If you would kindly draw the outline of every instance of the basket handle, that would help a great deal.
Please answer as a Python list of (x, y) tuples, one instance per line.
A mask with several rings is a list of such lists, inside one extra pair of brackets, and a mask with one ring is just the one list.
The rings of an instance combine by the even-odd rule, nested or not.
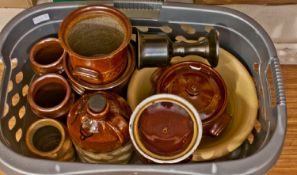
[(136, 0), (138, 1), (132, 0), (113, 0), (113, 3), (114, 7), (115, 7), (123, 12), (127, 16), (130, 18), (141, 18), (156, 19), (159, 17), (160, 13), (160, 11), (164, 2), (164, 0)]
[(130, 0), (113, 0), (113, 2), (114, 6), (120, 9), (129, 9), (142, 10), (146, 9), (147, 10), (159, 10), (161, 9), (164, 2), (164, 0), (136, 0), (138, 1)]
[(276, 97), (277, 105), (284, 106), (286, 106), (286, 99), (285, 95), (284, 86), (282, 78), (281, 67), (279, 61), (280, 60), (276, 57), (272, 57), (271, 59), (271, 63), (272, 73), (274, 85), (276, 88)]

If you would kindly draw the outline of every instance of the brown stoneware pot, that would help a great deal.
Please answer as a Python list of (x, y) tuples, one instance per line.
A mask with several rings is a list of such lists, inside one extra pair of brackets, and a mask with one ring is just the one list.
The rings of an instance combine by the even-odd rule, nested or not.
[(131, 113), (131, 109), (125, 100), (121, 97), (113, 93), (98, 91), (99, 92), (84, 95), (73, 105), (68, 115), (67, 122), (68, 131), (75, 146), (80, 160), (84, 162), (95, 163), (127, 163), (132, 155), (132, 145), (130, 141), (129, 134), (128, 123)]
[(65, 78), (57, 74), (52, 73), (50, 74), (46, 74), (39, 77), (33, 80), (29, 87), (27, 99), (30, 106), (32, 110), (37, 116), (42, 117), (51, 118), (55, 118), (63, 116), (68, 112), (71, 106), (74, 101), (74, 95), (69, 84)]
[(26, 133), (26, 144), (29, 151), (35, 156), (42, 158), (56, 160), (66, 161), (70, 161), (75, 159), (75, 152), (71, 141), (68, 134), (65, 126), (61, 123), (53, 119), (40, 119), (31, 124)]
[(69, 81), (74, 91), (81, 95), (85, 94), (84, 93), (97, 91), (108, 90), (115, 92), (119, 94), (123, 94), (125, 89), (125, 87), (134, 71), (136, 63), (134, 50), (131, 44), (128, 47), (127, 59), (127, 64), (126, 68), (122, 74), (113, 81), (105, 84), (92, 84), (84, 81), (72, 75), (72, 73), (71, 73), (73, 70), (70, 64), (70, 60), (67, 56), (64, 60), (64, 61), (63, 65), (65, 69), (65, 73), (66, 73), (69, 79)]
[(202, 124), (198, 112), (189, 102), (178, 96), (170, 94), (158, 94), (149, 97), (142, 101), (134, 110), (129, 124), (130, 136), (133, 144), (137, 151), (145, 158), (156, 163), (176, 163), (188, 159), (197, 148), (201, 140), (202, 134)]
[(156, 93), (168, 93), (177, 95), (187, 100), (198, 110), (203, 124), (204, 134), (215, 136), (219, 136), (223, 131), (227, 127), (231, 120), (231, 116), (226, 112), (227, 102), (227, 90), (224, 81), (217, 71), (212, 68), (204, 63), (192, 61), (188, 61), (175, 64), (163, 69), (159, 69), (153, 76), (152, 78), (156, 83)]
[(132, 33), (132, 27), (128, 18), (121, 12), (111, 7), (99, 5), (94, 5), (90, 6), (82, 7), (74, 11), (64, 18), (59, 31), (59, 38), (64, 49), (66, 50), (70, 57), (70, 62), (73, 69), (72, 72), (73, 76), (92, 84), (105, 84), (114, 80), (120, 75), (122, 74), (126, 67), (127, 63), (127, 47), (130, 41)]
[(65, 51), (62, 47), (59, 40), (55, 38), (47, 38), (40, 41), (33, 45), (30, 51), (30, 55), (29, 57), (31, 64), (31, 66), (34, 72), (39, 75), (49, 73), (59, 73), (63, 72), (63, 60), (66, 56), (66, 52)]

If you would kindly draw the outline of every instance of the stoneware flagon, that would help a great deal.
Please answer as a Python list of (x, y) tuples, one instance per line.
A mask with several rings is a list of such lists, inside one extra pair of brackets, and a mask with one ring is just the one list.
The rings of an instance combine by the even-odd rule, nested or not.
[(156, 93), (168, 93), (177, 95), (182, 97), (189, 101), (198, 111), (200, 115), (203, 124), (203, 128), (204, 134), (215, 136), (219, 136), (228, 125), (231, 121), (231, 117), (226, 111), (227, 104), (228, 100), (227, 89), (224, 81), (217, 71), (208, 65), (201, 62), (187, 61), (188, 62), (183, 62), (172, 65), (166, 68), (160, 69), (152, 76), (153, 81), (155, 81), (156, 85)]
[(67, 125), (69, 133), (77, 151), (80, 160), (84, 162), (95, 163), (127, 163), (132, 155), (132, 145), (129, 136), (128, 123), (131, 113), (131, 108), (123, 98), (113, 93), (99, 91), (97, 92), (83, 95), (72, 107), (68, 115), (67, 121)]
[(62, 73), (63, 71), (63, 60), (66, 56), (67, 54), (65, 50), (62, 47), (58, 38), (46, 38), (38, 42), (33, 45), (30, 51), (30, 55), (29, 57), (32, 69), (36, 74), (40, 75), (48, 73)]
[(68, 134), (65, 126), (61, 123), (53, 119), (41, 119), (32, 123), (29, 127), (26, 133), (26, 139), (25, 137), (27, 147), (30, 152), (35, 156), (42, 158), (56, 160), (67, 161), (71, 161), (75, 159), (75, 152), (71, 141)]
[(127, 58), (128, 46), (131, 40), (132, 30), (131, 24), (128, 18), (121, 12), (112, 7), (97, 5), (92, 5), (79, 8), (64, 18), (59, 30), (59, 38), (63, 47), (69, 55), (71, 65), (73, 69), (71, 73), (74, 76), (86, 82), (93, 84), (105, 84), (111, 82), (124, 72), (127, 64)]
[(134, 146), (139, 153), (145, 158), (156, 163), (176, 163), (188, 159), (197, 148), (201, 140), (202, 134), (202, 124), (197, 110), (188, 102), (184, 99), (178, 96), (170, 94), (157, 94), (144, 99), (134, 110), (129, 124), (130, 136)]
[(70, 85), (66, 79), (62, 76), (54, 73), (49, 73), (51, 74), (46, 74), (36, 78), (32, 82), (29, 87), (27, 98), (27, 100), (34, 114), (42, 118), (55, 118), (65, 116), (69, 110), (74, 101), (74, 95), (72, 92)]

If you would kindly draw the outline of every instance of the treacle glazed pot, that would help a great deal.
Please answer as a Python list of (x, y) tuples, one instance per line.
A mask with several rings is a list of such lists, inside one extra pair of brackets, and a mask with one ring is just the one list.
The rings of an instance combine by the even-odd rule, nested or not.
[(61, 123), (53, 119), (41, 119), (32, 123), (29, 127), (26, 133), (26, 145), (28, 149), (34, 156), (47, 159), (66, 161), (71, 161), (75, 159), (75, 152), (71, 141), (68, 134), (66, 127)]
[(66, 50), (69, 55), (71, 65), (73, 69), (72, 74), (79, 79), (92, 84), (105, 84), (113, 81), (125, 70), (127, 63), (127, 53), (128, 49), (127, 47), (130, 42), (132, 33), (132, 27), (128, 18), (121, 12), (111, 7), (99, 5), (93, 5), (80, 8), (74, 11), (64, 18), (64, 19), (59, 30), (59, 37), (62, 47)]
[(29, 59), (30, 59), (31, 66), (34, 72), (39, 75), (50, 73), (61, 73), (64, 71), (63, 66), (63, 59), (65, 59), (67, 53), (65, 51), (62, 47), (59, 40), (56, 38), (47, 38), (41, 40), (33, 45), (30, 51), (30, 55)]
[(218, 72), (214, 69), (208, 65), (201, 62), (189, 61), (178, 63), (165, 68), (157, 70), (152, 76), (152, 80), (156, 85), (156, 93), (168, 93), (177, 95), (184, 98), (192, 104), (198, 111), (200, 115), (202, 121), (203, 127), (203, 132), (205, 135), (218, 136), (222, 134), (224, 130), (228, 125), (231, 121), (231, 116), (227, 112), (226, 108), (227, 108), (228, 99), (227, 88), (224, 81)]
[(34, 79), (30, 85), (28, 92), (27, 100), (31, 108), (33, 113), (42, 118), (56, 118), (61, 117), (66, 115), (74, 101), (74, 94), (71, 89), (70, 85), (66, 79), (62, 76), (54, 73), (49, 73), (51, 74), (46, 74), (41, 76)]

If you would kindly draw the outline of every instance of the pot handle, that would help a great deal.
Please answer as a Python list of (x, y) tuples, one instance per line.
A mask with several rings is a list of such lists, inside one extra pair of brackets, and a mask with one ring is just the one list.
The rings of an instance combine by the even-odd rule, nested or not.
[(209, 133), (210, 135), (215, 136), (219, 136), (222, 132), (228, 125), (230, 122), (232, 118), (227, 112), (225, 109), (225, 112), (220, 116), (220, 120), (218, 121), (210, 128)]
[(102, 79), (102, 78), (101, 74), (94, 70), (88, 69), (90, 68), (80, 67), (75, 67), (73, 70), (73, 75), (79, 77), (81, 77), (81, 79), (88, 79), (92, 81), (97, 81), (101, 79)]

